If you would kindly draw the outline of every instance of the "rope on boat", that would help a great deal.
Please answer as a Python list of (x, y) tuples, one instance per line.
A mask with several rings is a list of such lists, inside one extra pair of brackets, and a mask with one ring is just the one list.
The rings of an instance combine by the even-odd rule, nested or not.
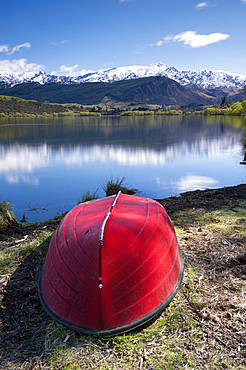
[(110, 208), (110, 209), (106, 215), (102, 224), (99, 240), (100, 244), (102, 245), (103, 243), (104, 231), (106, 224), (107, 221), (109, 217), (112, 212), (115, 205), (118, 199), (120, 194), (121, 194), (121, 191), (119, 191), (117, 195), (116, 195), (114, 200)]

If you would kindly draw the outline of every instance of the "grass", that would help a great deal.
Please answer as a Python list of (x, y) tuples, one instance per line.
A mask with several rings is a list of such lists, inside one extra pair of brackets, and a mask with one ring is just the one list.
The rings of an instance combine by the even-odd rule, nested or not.
[(190, 209), (185, 212), (177, 212), (173, 215), (175, 220), (174, 223), (180, 233), (182, 233), (184, 228), (188, 227), (194, 230), (199, 227), (208, 230), (220, 231), (225, 234), (229, 234), (235, 232), (242, 237), (246, 235), (246, 226), (245, 222), (246, 216), (246, 201), (242, 200), (239, 205), (233, 208), (233, 207), (224, 206), (219, 209), (210, 210), (208, 211), (204, 209), (200, 208), (194, 208)]
[[(124, 183), (125, 178), (124, 177), (122, 178), (116, 178), (116, 181), (112, 178), (102, 185), (103, 190), (105, 191), (105, 195), (108, 196), (114, 195), (119, 193), (117, 192), (121, 191), (124, 194), (128, 194), (133, 195), (137, 193), (137, 189), (133, 189), (126, 186)], [(79, 198), (78, 196), (77, 204), (83, 203), (89, 201), (99, 199), (98, 191), (99, 189), (95, 191), (86, 190)]]
[(77, 202), (78, 204), (97, 199), (99, 199), (99, 195), (97, 194), (99, 189), (98, 189), (95, 191), (86, 190), (85, 193), (82, 194), (81, 197), (79, 197)]
[(10, 225), (12, 223), (17, 223), (16, 216), (15, 218), (12, 206), (8, 200), (3, 200), (1, 197), (0, 200), (0, 228), (3, 227)]
[(16, 270), (21, 264), (24, 259), (26, 258), (38, 248), (39, 248), (43, 241), (47, 239), (46, 246), (48, 246), (48, 242), (50, 239), (50, 234), (45, 232), (44, 231), (41, 235), (30, 242), (25, 242), (25, 237), (15, 241), (14, 245), (0, 251), (0, 274), (3, 275), (9, 274), (13, 274)]
[[(245, 251), (246, 233), (246, 200), (237, 199), (229, 205), (217, 206), (213, 209), (208, 209), (197, 203), (189, 209), (180, 207), (180, 210), (169, 213), (174, 225), (184, 259), (185, 268), (183, 281), (179, 292), (167, 308), (147, 325), (134, 331), (108, 338), (92, 337), (76, 333), (61, 326), (46, 315), (39, 301), (37, 293), (37, 282), (55, 225), (43, 224), (29, 232), (30, 225), (23, 226), (27, 236), (26, 240), (16, 243), (5, 241), (0, 251), (0, 281), (2, 290), (0, 292), (1, 312), (0, 351), (0, 369), (25, 369), (29, 370), (40, 369), (56, 370), (71, 369), (110, 369), (114, 370), (129, 369), (162, 370), (185, 369), (246, 369), (246, 333), (245, 329), (246, 287), (246, 255)], [(20, 300), (15, 304), (16, 297)], [(26, 276), (31, 276), (27, 281)]]
[(139, 190), (127, 187), (124, 183), (125, 179), (123, 176), (120, 180), (120, 178), (116, 178), (116, 180), (112, 179), (109, 180), (105, 183), (107, 184), (102, 185), (103, 189), (105, 192), (106, 196), (109, 196), (117, 194), (120, 190), (123, 194), (135, 195), (138, 191)]

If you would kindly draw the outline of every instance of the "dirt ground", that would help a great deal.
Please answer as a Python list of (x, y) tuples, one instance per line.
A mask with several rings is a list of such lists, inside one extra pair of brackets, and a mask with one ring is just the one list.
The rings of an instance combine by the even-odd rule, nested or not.
[[(240, 224), (237, 229), (233, 228), (229, 233), (225, 234), (218, 230), (208, 230), (200, 226), (196, 228), (194, 218), (184, 227), (185, 235), (178, 240), (184, 256), (185, 262), (200, 266), (201, 274), (193, 279), (196, 284), (193, 294), (198, 300), (192, 309), (194, 319), (201, 323), (203, 332), (227, 349), (229, 356), (236, 359), (241, 358), (243, 366), (238, 369), (246, 368), (246, 237), (240, 235)], [(173, 197), (158, 201), (163, 205), (174, 222), (180, 209), (193, 210), (194, 217), (202, 212), (207, 212), (227, 207), (235, 214), (240, 210), (242, 200), (246, 200), (246, 185), (240, 185), (235, 187), (230, 187), (212, 190), (198, 191), (185, 193), (178, 197)], [(245, 223), (245, 218), (241, 222)]]
[[(185, 285), (181, 288), (186, 295), (190, 314), (182, 319), (186, 320), (189, 315), (199, 324), (204, 336), (197, 350), (201, 352), (204, 361), (206, 361), (206, 353), (213, 351), (216, 344), (226, 348), (226, 355), (238, 361), (240, 369), (246, 368), (246, 238), (234, 229), (226, 236), (218, 230), (212, 230), (206, 229), (201, 226), (194, 227), (194, 220), (183, 227), (184, 233), (179, 237), (179, 242), (183, 255), (185, 265), (198, 266), (200, 271), (193, 279), (194, 286), (191, 293)], [(4, 359), (4, 352), (12, 350), (25, 358), (32, 358), (33, 366), (27, 369), (42, 368), (37, 365), (42, 356), (43, 350), (39, 338), (43, 338), (48, 317), (42, 308), (38, 294), (38, 278), (44, 262), (49, 240), (48, 240), (23, 261), (20, 268), (11, 276), (0, 275), (0, 317), (2, 330), (0, 332), (0, 369), (4, 369), (1, 365), (1, 358)], [(241, 200), (246, 200), (246, 184), (234, 187), (185, 193), (180, 196), (157, 200), (162, 204), (173, 221), (178, 223), (178, 211), (183, 210), (194, 210), (194, 215), (202, 211), (205, 212), (227, 206), (233, 212), (237, 213)], [(58, 225), (58, 221), (53, 220), (44, 224), (32, 226), (18, 225), (2, 231), (2, 236), (0, 240), (0, 250), (6, 249), (18, 244), (25, 240), (32, 240), (45, 230), (54, 231)], [(190, 303), (189, 293), (198, 299)], [(37, 331), (32, 331), (32, 321), (35, 328), (40, 327)]]

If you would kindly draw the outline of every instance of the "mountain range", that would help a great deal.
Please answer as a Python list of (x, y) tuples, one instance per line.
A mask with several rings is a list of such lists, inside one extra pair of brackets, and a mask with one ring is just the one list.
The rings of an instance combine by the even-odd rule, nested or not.
[(217, 70), (196, 70), (180, 71), (173, 67), (169, 67), (162, 63), (156, 63), (145, 66), (139, 66), (119, 67), (91, 72), (81, 76), (57, 76), (48, 74), (43, 71), (36, 73), (31, 72), (20, 74), (5, 72), (0, 72), (0, 95), (10, 95), (27, 99), (35, 99), (39, 101), (47, 101), (57, 103), (65, 103), (98, 104), (102, 102), (118, 103), (121, 102), (128, 103), (132, 102), (137, 103), (171, 104), (193, 104), (197, 105), (210, 104), (215, 104), (219, 102), (223, 96), (230, 97), (233, 102), (242, 98), (241, 88), (246, 85), (246, 76)]

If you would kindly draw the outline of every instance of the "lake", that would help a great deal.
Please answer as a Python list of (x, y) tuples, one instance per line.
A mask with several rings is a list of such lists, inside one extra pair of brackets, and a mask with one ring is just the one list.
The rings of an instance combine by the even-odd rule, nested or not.
[(104, 197), (105, 193), (102, 186), (110, 179), (125, 178), (125, 184), (141, 191), (140, 195), (155, 199), (167, 197), (191, 190), (237, 185), (246, 181), (246, 166), (238, 164), (243, 158), (242, 138), (246, 127), (246, 118), (215, 116), (184, 116), (180, 117), (170, 116), (146, 116), (144, 117), (79, 117), (47, 118), (0, 118), (0, 196), (10, 201), (19, 220), (25, 215), (29, 221), (40, 221), (69, 210), (76, 205), (79, 197), (88, 190), (97, 191), (100, 197)]

